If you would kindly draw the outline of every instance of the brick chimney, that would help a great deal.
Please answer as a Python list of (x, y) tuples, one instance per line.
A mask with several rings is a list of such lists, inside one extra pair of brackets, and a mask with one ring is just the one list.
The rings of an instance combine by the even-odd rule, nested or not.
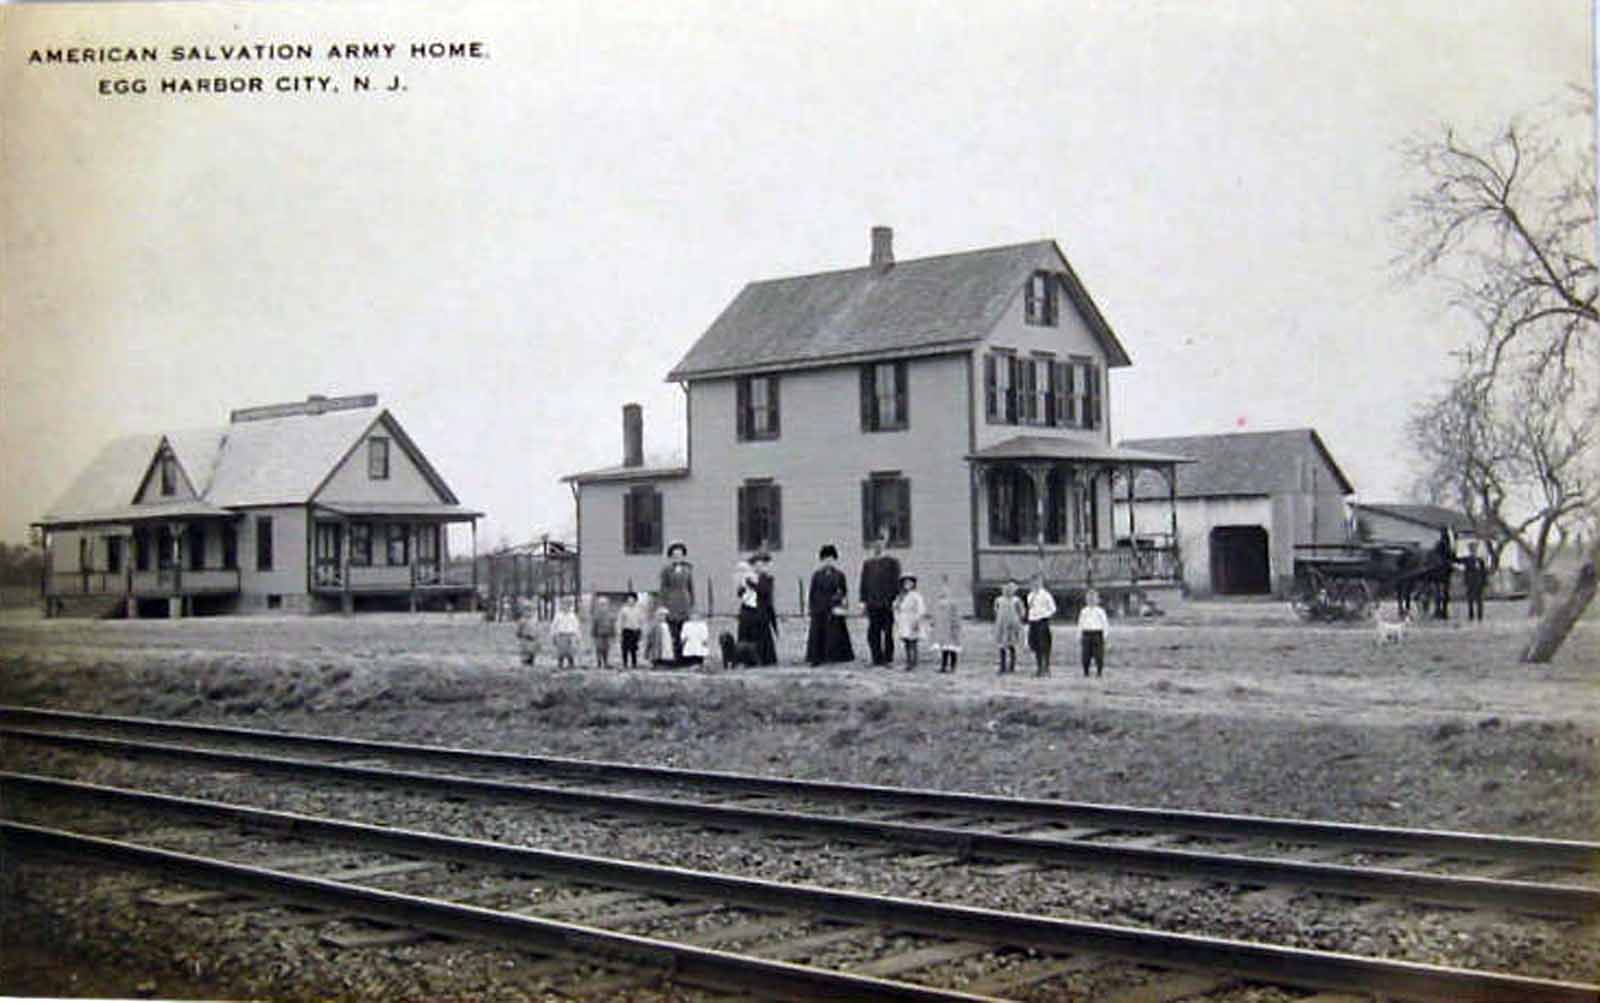
[(874, 226), (871, 230), (871, 250), (870, 267), (879, 274), (885, 273), (892, 267), (894, 262), (892, 245), (893, 237), (892, 228), (885, 226)]
[(627, 403), (622, 407), (623, 419), (624, 446), (623, 467), (638, 467), (643, 465), (642, 425), (642, 406), (637, 403)]

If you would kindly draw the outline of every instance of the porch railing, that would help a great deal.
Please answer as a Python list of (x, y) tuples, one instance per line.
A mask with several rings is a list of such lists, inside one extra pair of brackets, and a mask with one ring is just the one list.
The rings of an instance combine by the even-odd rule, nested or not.
[[(1175, 547), (1158, 548), (1072, 549), (1047, 547), (1044, 554), (1044, 571), (1049, 582), (1092, 584), (1131, 584), (1135, 580), (1156, 584), (1176, 581), (1179, 576), (1178, 556)], [(1036, 548), (980, 549), (978, 555), (978, 578), (992, 582), (1014, 580), (1020, 583), (1028, 581), (1040, 567), (1040, 555)]]
[[(413, 573), (410, 565), (351, 565), (348, 569), (349, 589), (354, 592), (389, 591), (407, 591), (413, 586)], [(344, 590), (345, 576), (337, 563), (319, 562), (314, 567), (314, 587), (327, 590)], [(437, 561), (424, 560), (417, 562), (415, 570), (415, 586), (420, 589), (444, 585)]]
[(126, 574), (121, 571), (93, 570), (89, 571), (55, 571), (50, 574), (48, 582), (48, 594), (54, 596), (75, 596), (120, 595), (124, 593), (126, 585)]
[(152, 596), (206, 593), (228, 593), (240, 591), (241, 578), (239, 569), (208, 568), (202, 569), (184, 569), (165, 568), (151, 571), (135, 571), (131, 577), (132, 594)]

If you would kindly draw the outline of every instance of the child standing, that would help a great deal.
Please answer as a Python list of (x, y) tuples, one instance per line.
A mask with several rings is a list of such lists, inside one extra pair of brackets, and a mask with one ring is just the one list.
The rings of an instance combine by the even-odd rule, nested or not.
[(621, 666), (625, 668), (638, 666), (638, 650), (645, 622), (645, 612), (639, 601), (638, 593), (634, 592), (629, 594), (618, 614), (618, 625), (620, 629), (621, 649)]
[(516, 633), (518, 639), (522, 663), (531, 666), (535, 666), (542, 647), (542, 626), (533, 614), (532, 608), (525, 606), (519, 609)]
[(1078, 624), (1083, 674), (1088, 677), (1091, 660), (1096, 664), (1096, 677), (1103, 676), (1105, 638), (1108, 627), (1107, 615), (1100, 605), (1098, 592), (1091, 589), (1086, 593), (1084, 606), (1079, 615)]
[(1016, 596), (1017, 588), (1016, 582), (1008, 581), (1003, 588), (1002, 593), (996, 597), (994, 606), (995, 640), (999, 657), (998, 674), (1009, 674), (1015, 672), (1016, 651), (1017, 645), (1022, 642), (1024, 614), (1021, 600)]
[(575, 668), (577, 651), (581, 628), (572, 599), (563, 599), (559, 610), (552, 621), (551, 635), (557, 658), (557, 668)]
[(680, 633), (680, 640), (682, 655), (678, 664), (690, 667), (698, 667), (702, 665), (709, 653), (709, 627), (706, 621), (697, 616), (691, 608), (688, 619), (683, 623)]
[(940, 673), (955, 673), (961, 649), (962, 622), (957, 605), (951, 593), (948, 575), (941, 577), (940, 594), (933, 607), (932, 622), (932, 635), (933, 643), (940, 653)]
[(616, 630), (616, 613), (611, 609), (608, 598), (599, 595), (594, 601), (591, 620), (591, 631), (598, 668), (609, 669), (609, 653), (612, 639)]
[(926, 604), (917, 589), (917, 580), (915, 575), (901, 575), (899, 583), (901, 591), (893, 606), (893, 613), (896, 636), (901, 640), (905, 654), (905, 671), (913, 671), (918, 663), (918, 649), (923, 630), (923, 621), (926, 615)]
[(654, 624), (650, 628), (646, 643), (646, 658), (652, 667), (660, 669), (673, 668), (677, 665), (667, 608), (661, 606), (656, 612)]
[(1053, 596), (1046, 587), (1042, 570), (1034, 576), (1034, 583), (1026, 602), (1026, 611), (1028, 644), (1036, 659), (1036, 676), (1043, 677), (1050, 675), (1050, 664), (1052, 637), (1050, 622), (1057, 609)]

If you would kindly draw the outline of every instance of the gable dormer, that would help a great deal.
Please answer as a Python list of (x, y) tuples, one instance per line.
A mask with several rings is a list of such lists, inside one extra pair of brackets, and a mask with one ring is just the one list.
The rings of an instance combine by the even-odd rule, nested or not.
[(135, 504), (157, 504), (196, 499), (198, 494), (191, 479), (178, 458), (170, 442), (163, 437), (134, 498)]
[(351, 446), (314, 494), (315, 500), (326, 503), (345, 502), (380, 502), (411, 504), (456, 504), (456, 498), (392, 415), (384, 410)]

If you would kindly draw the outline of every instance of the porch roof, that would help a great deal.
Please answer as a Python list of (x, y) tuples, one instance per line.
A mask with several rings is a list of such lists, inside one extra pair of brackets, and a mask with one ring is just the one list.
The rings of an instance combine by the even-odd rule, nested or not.
[(1134, 466), (1158, 466), (1195, 462), (1187, 457), (1170, 454), (1112, 446), (1102, 443), (1062, 437), (1035, 435), (1018, 435), (965, 456), (968, 461), (986, 462), (1001, 461), (1051, 461)]
[(182, 518), (236, 518), (237, 513), (197, 499), (187, 499), (173, 502), (118, 506), (113, 508), (80, 512), (46, 515), (33, 525), (56, 529), (107, 524), (123, 524), (148, 521), (160, 521)]
[(315, 508), (346, 516), (377, 516), (422, 517), (441, 519), (448, 521), (466, 521), (481, 518), (484, 514), (460, 505), (438, 502), (390, 502), (384, 501), (362, 502), (327, 502), (319, 501), (313, 504)]

